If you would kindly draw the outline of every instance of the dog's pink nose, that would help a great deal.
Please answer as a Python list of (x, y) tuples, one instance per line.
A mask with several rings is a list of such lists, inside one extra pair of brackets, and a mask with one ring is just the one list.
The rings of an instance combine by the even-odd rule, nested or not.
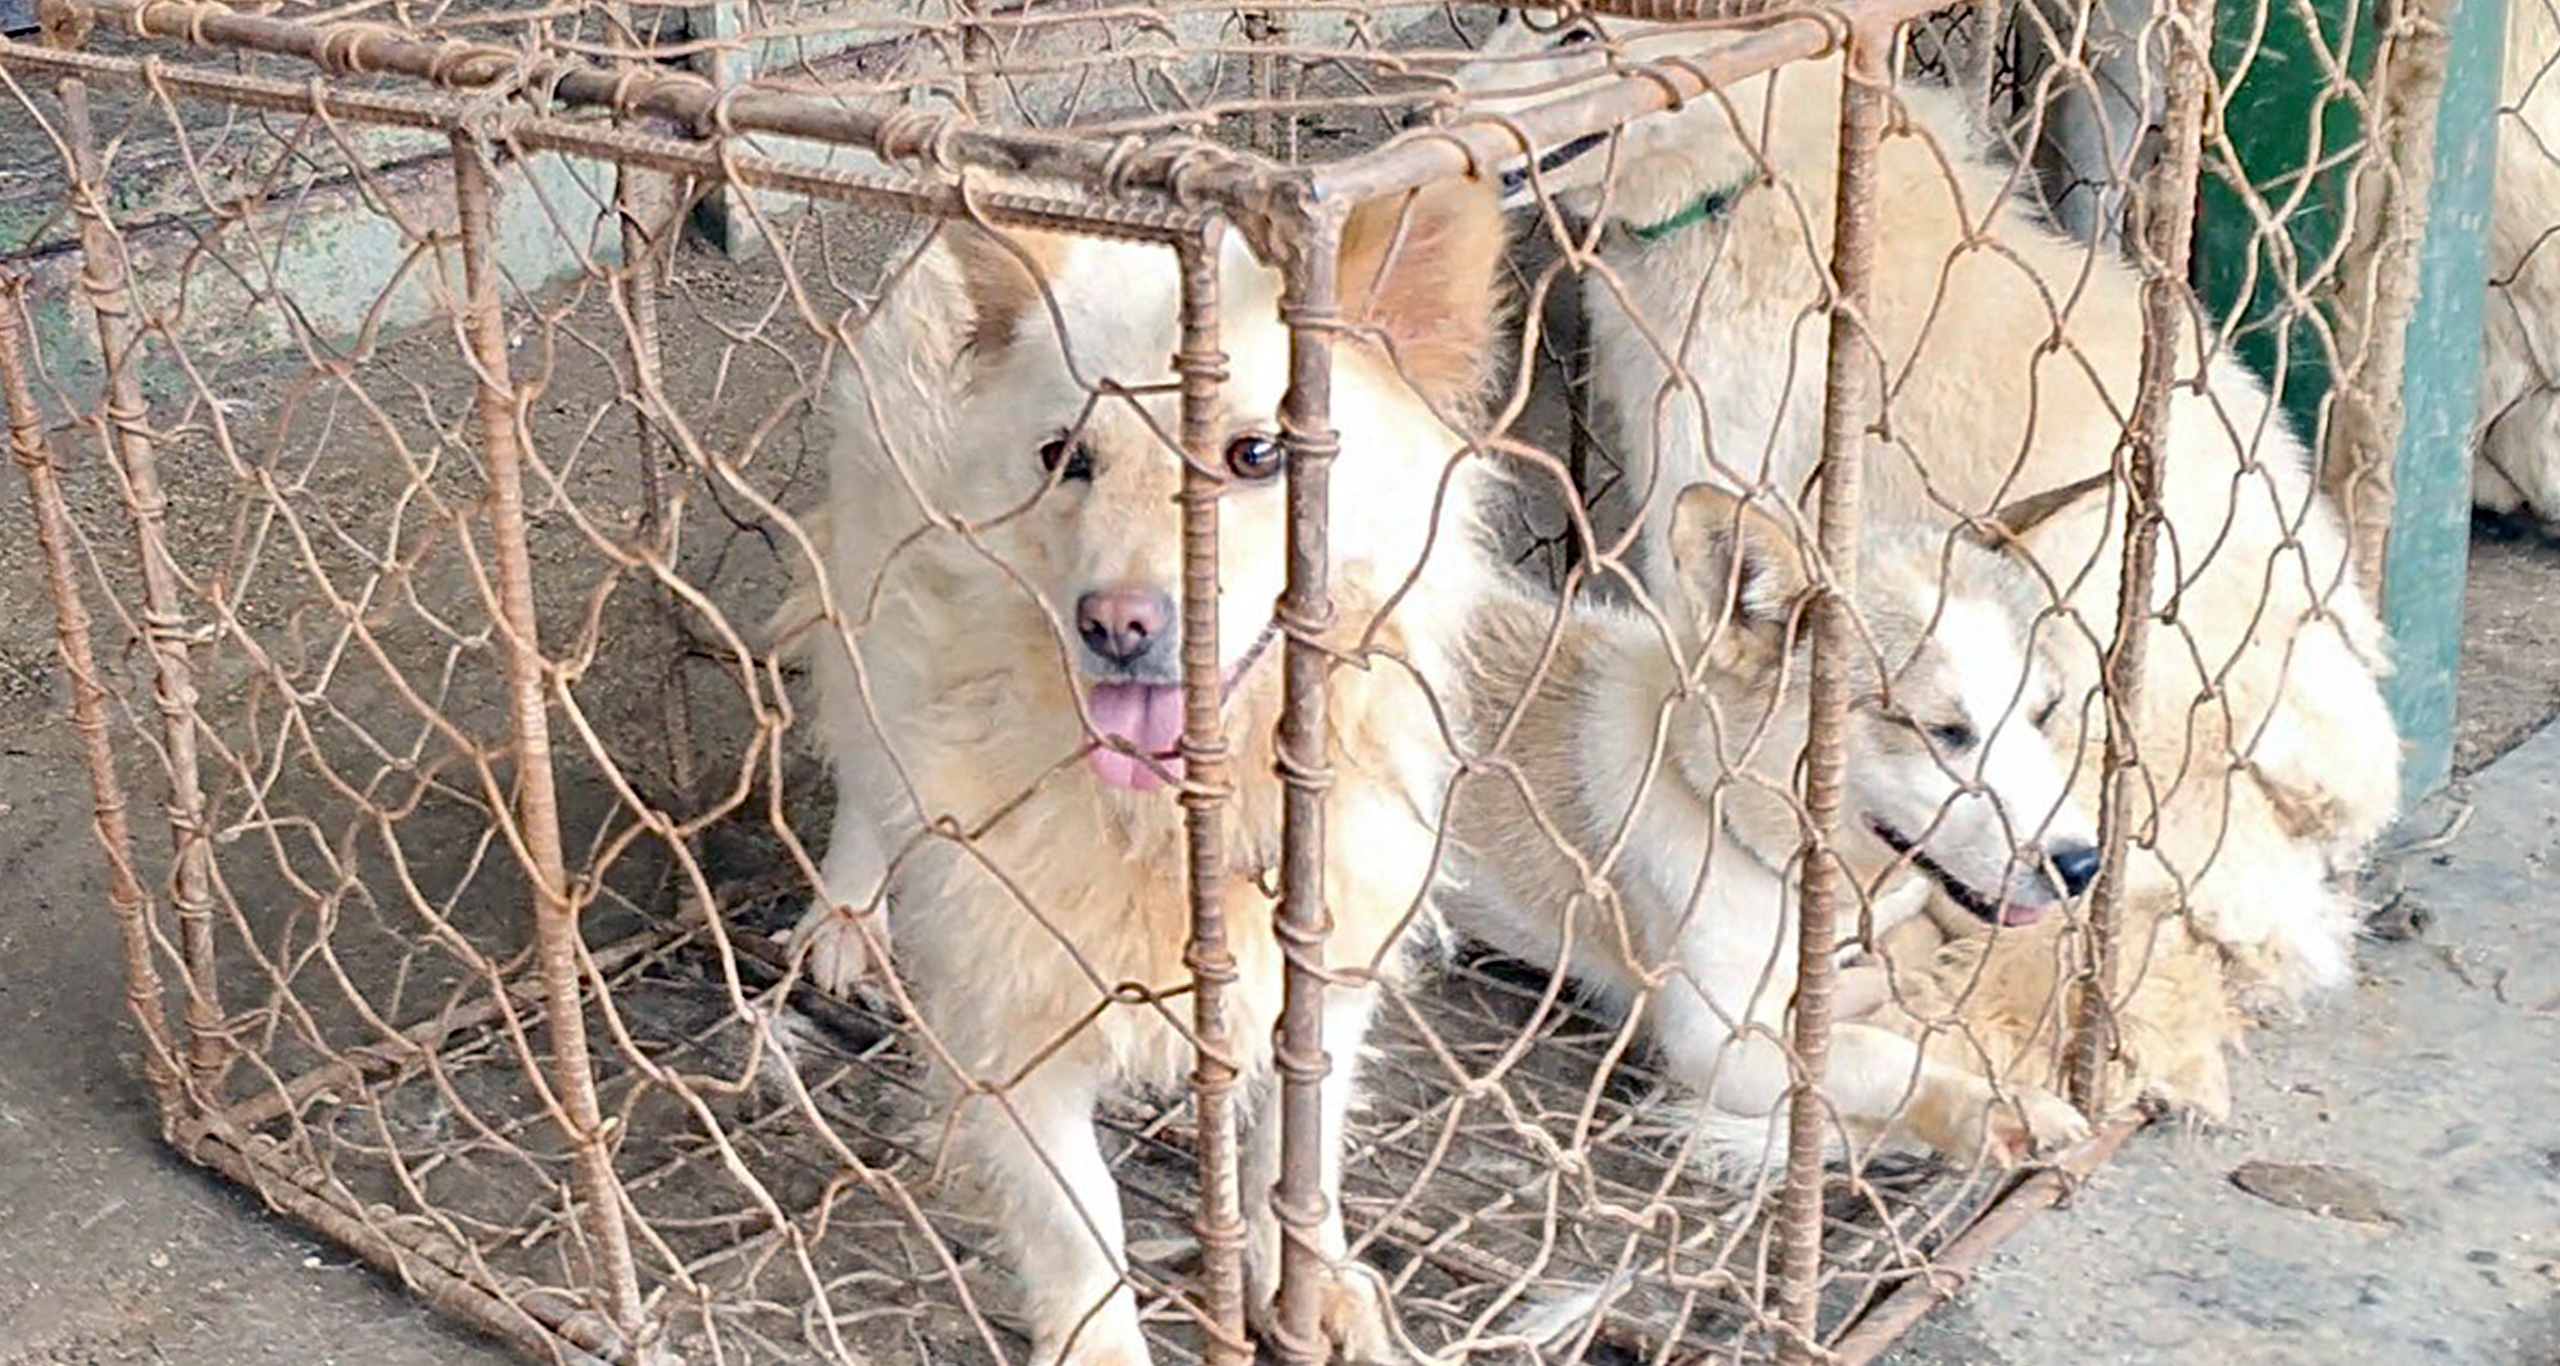
[(1077, 627), (1085, 645), (1096, 657), (1123, 668), (1140, 662), (1165, 637), (1173, 617), (1173, 606), (1168, 596), (1154, 589), (1123, 587), (1085, 594), (1077, 604)]

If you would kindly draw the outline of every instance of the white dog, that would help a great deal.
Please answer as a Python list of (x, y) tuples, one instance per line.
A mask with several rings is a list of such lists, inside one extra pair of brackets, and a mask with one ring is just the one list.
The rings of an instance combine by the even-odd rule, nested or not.
[[(875, 908), (891, 908), (888, 942), (953, 1105), (956, 1155), (994, 1191), (1041, 1363), (1139, 1363), (1149, 1357), (1126, 1274), (1119, 1198), (1092, 1126), (1106, 1091), (1178, 1086), (1191, 1069), (1189, 982), (1182, 759), (1180, 453), (1170, 364), (1178, 346), (1178, 270), (1169, 248), (948, 225), (883, 301), (852, 354), (830, 472), (824, 604), (806, 604), (818, 727), (836, 763), (839, 809), (820, 896), (800, 929), (812, 976), (839, 990), (867, 966)], [(1371, 1361), (1390, 1351), (1378, 1284), (1345, 1263), (1337, 1184), (1355, 1060), (1380, 990), (1435, 869), (1435, 815), (1452, 772), (1431, 699), (1462, 700), (1457, 639), (1493, 569), (1478, 524), (1479, 467), (1443, 419), (1467, 408), (1493, 345), (1503, 228), (1490, 191), (1463, 185), (1361, 205), (1344, 229), (1339, 270), (1346, 319), (1362, 329), (1337, 347), (1330, 416), (1341, 443), (1329, 518), (1337, 646), (1375, 645), (1397, 665), (1335, 670), (1330, 690), (1326, 963), (1347, 975), (1325, 998), (1326, 1219), (1317, 1238), (1337, 1267), (1324, 1325), (1342, 1355)], [(1289, 378), (1289, 334), (1276, 320), (1278, 280), (1230, 236), (1219, 266), (1224, 382), (1211, 461), (1222, 474), (1218, 625), (1234, 793), (1225, 810), (1226, 922), (1236, 964), (1227, 1021), (1246, 1097), (1243, 1183), (1250, 1305), (1266, 1312), (1276, 1284), (1280, 1231), (1269, 1199), (1279, 1159), (1271, 1048), (1283, 990), (1268, 873), (1279, 846), (1281, 797), (1272, 743), (1281, 694), (1273, 605), (1285, 582), (1279, 405)]]
[[(2135, 887), (2182, 891), (2252, 977), (2291, 996), (2346, 979), (2355, 914), (2328, 874), (2357, 859), (2397, 810), (2399, 746), (2376, 680), (2387, 664), (2385, 633), (2352, 578), (2339, 519), (2314, 486), (2308, 455), (2259, 381), (2226, 354), (2200, 355), (2189, 337), (2167, 421), (2162, 545), (2151, 603), (2172, 619), (2152, 632), (2135, 728), (2141, 766)], [(1586, 286), (1594, 391), (1626, 472), (1613, 497), (1647, 586), (1664, 592), (1672, 493), (1696, 480), (1803, 495), (1818, 445), (1826, 333), (1822, 300), (1833, 225), (1843, 64), (1837, 55), (1749, 79), (1608, 134), (1525, 151), (1498, 171), (1515, 203), (1543, 194), (1571, 215), (1604, 222), (1599, 265)], [(2104, 474), (2135, 396), (2142, 334), (2138, 277), (2120, 262), (2064, 240), (2032, 216), (1953, 92), (1911, 86), (1892, 91), (1900, 121), (1883, 142), (1874, 207), (1882, 216), (1869, 311), (1888, 397), (1865, 461), (1865, 506), (1882, 515), (1961, 525), (1999, 504)], [(1732, 39), (1700, 28), (1585, 19), (1541, 30), (1509, 17), (1458, 79), (1478, 112), (1509, 113), (1646, 62), (1692, 59)], [(2102, 729), (2097, 659), (2116, 618), (2121, 498), (2093, 497), (2037, 527), (2025, 544), (2079, 624), (2079, 646), (2059, 651), (2087, 791), (2097, 788)]]
[[(1637, 610), (1505, 594), (1486, 603), (1473, 641), (1472, 734), (1493, 753), (1462, 783), (1454, 828), (1467, 865), (1450, 900), (1454, 922), (1518, 956), (1560, 966), (1615, 1005), (1642, 1004), (1672, 1075), (1705, 1095), (1711, 1153), (1757, 1165), (1792, 1080), (1781, 1040), (1796, 984), (1795, 884), (1803, 829), (1790, 782), (1804, 739), (1809, 574), (1797, 540), (1778, 518), (1703, 484), (1678, 498), (1669, 536), (1669, 634)], [(2034, 641), (2042, 596), (2032, 575), (1993, 551), (1919, 530), (1874, 529), (1862, 542), (1857, 605), (1860, 638), (1847, 731), (1840, 858), (1879, 936), (1937, 889), (1984, 921), (2012, 928), (2036, 923), (2087, 885), (2099, 862), (2092, 827), (2038, 725), (2061, 700)], [(1849, 1018), (1835, 1030), (1825, 1096), (1859, 1136), (1907, 1135), (1964, 1160), (1986, 1150), (2002, 1161), (2086, 1133), (2078, 1114), (2047, 1090), (2001, 1098), (1983, 1073), (1927, 1059), (1913, 1037)], [(1842, 992), (1844, 1015), (1882, 990), (1874, 981)]]

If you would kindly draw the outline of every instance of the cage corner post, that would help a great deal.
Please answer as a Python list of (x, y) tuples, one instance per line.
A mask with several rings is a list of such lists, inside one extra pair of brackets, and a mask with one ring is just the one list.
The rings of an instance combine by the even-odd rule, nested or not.
[(1858, 649), (1854, 607), (1865, 446), (1884, 396), (1869, 312), (1880, 225), (1876, 211), (1879, 157), (1893, 72), (1894, 28), (1869, 20), (1848, 29), (1839, 120), (1836, 208), (1829, 271), (1828, 329), (1815, 519), (1821, 592), (1815, 604), (1800, 781), (1805, 837), (1796, 931), (1796, 985), (1788, 1043), (1792, 1053), (1784, 1180), (1776, 1207), (1778, 1334), (1776, 1360), (1783, 1366), (1806, 1366), (1827, 1358), (1819, 1338), (1825, 1179), (1832, 1113), (1824, 1091), (1831, 1043), (1836, 940), (1840, 913), (1860, 894), (1832, 850), (1841, 830), (1852, 663)]
[(1280, 409), (1286, 453), (1286, 585), (1278, 607), (1283, 630), (1284, 701), (1279, 727), (1277, 765), (1283, 789), (1281, 900), (1274, 931), (1283, 957), (1283, 1006), (1275, 1043), (1275, 1069), (1280, 1090), (1281, 1164), (1270, 1198), (1282, 1233), (1275, 1347), (1282, 1366), (1323, 1366), (1330, 1356), (1322, 1322), (1325, 1283), (1330, 1274), (1319, 1240), (1329, 1198), (1323, 1188), (1323, 1084), (1334, 1062), (1323, 1049), (1323, 1008), (1327, 988), (1326, 799), (1331, 780), (1327, 702), (1331, 658), (1322, 639), (1333, 624), (1328, 529), (1331, 466), (1340, 449), (1331, 414), (1333, 348), (1341, 322), (1337, 252), (1344, 224), (1341, 213), (1311, 203), (1305, 212), (1287, 215), (1281, 317), (1289, 332), (1289, 380)]
[(2403, 801), (2413, 804), (2451, 780), (2471, 500), (2472, 444), (2500, 99), (2506, 0), (2407, 0), (2420, 21), (2413, 41), (2438, 45), (2443, 79), (2435, 116), (2414, 306), (2405, 331), (2406, 365), (2398, 394), (2404, 418), (2392, 456), (2388, 530), (2381, 557), (2381, 606), (2397, 658), (2385, 691), (2404, 741)]
[[(191, 1106), (218, 1109), (233, 1048), (222, 1008), (212, 846), (199, 747), (199, 713), (185, 581), (170, 542), (159, 448), (140, 374), (146, 344), (153, 334), (113, 212), (112, 191), (85, 80), (67, 75), (57, 82), (68, 164), (67, 199), (78, 224), (82, 268), (79, 277), (94, 324), (102, 378), (96, 428), (103, 453), (121, 475), (123, 508), (132, 534), (144, 597), (143, 644), (151, 662), (154, 710), (159, 720), (173, 869), (168, 885), (178, 931), (181, 1002)], [(74, 13), (47, 36), (51, 46), (75, 48), (85, 35)]]
[(484, 514), (490, 542), (492, 617), (506, 660), (510, 742), (516, 762), (511, 806), (531, 901), (535, 949), (551, 1063), (547, 1082), (572, 1158), (571, 1183), (591, 1247), (593, 1288), (623, 1345), (642, 1341), (644, 1315), (623, 1195), (612, 1165), (612, 1143), (600, 1105), (586, 1029), (578, 902), (567, 875), (549, 733), (550, 668), (541, 654), (527, 518), (521, 405), (527, 395), (512, 382), (494, 229), (495, 178), (484, 143), (458, 132), (451, 139), (464, 287), (460, 333), (475, 380), (475, 408), (484, 465)]
[(1201, 1176), (1195, 1232), (1201, 1251), (1201, 1278), (1207, 1313), (1203, 1359), (1213, 1366), (1248, 1366), (1254, 1351), (1244, 1332), (1242, 1263), (1245, 1239), (1238, 1166), (1236, 1041), (1225, 1003), (1237, 976), (1224, 899), (1230, 873), (1224, 858), (1224, 822), (1232, 793), (1231, 756), (1225, 732), (1219, 612), (1219, 502), (1223, 481), (1215, 472), (1219, 394), (1226, 378), (1226, 357), (1219, 349), (1218, 261), (1223, 230), (1213, 224), (1175, 239), (1182, 283), (1180, 349), (1174, 360), (1180, 383), (1180, 435), (1184, 459), (1181, 489), (1183, 558), (1181, 660), (1185, 724), (1181, 743), (1191, 930), (1186, 960), (1194, 979), (1196, 1150)]
[(109, 691), (95, 659), (90, 618), (83, 596), (70, 508), (35, 394), (25, 278), (0, 270), (0, 398), (5, 398), (9, 445), (25, 482), (30, 514), (54, 612), (57, 650), (71, 693), (70, 721), (80, 740), (92, 791), (92, 830), (106, 863), (108, 907), (117, 923), (124, 964), (127, 1008), (142, 1038), (141, 1069), (165, 1135), (195, 1113), (181, 1078), (186, 1066), (170, 1030), (163, 984), (153, 961), (151, 907), (136, 869), (125, 794), (108, 734)]

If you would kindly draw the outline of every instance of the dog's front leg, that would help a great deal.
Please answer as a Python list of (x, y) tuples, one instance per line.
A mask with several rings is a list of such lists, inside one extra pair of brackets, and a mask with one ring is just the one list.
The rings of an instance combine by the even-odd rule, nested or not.
[(836, 802), (829, 843), (821, 862), (821, 887), (793, 932), (793, 948), (802, 955), (811, 980), (822, 990), (843, 995), (875, 965), (873, 941), (886, 948), (889, 898), (881, 886), (887, 870), (879, 832), (867, 796), (868, 767), (843, 751), (847, 744), (868, 743), (837, 737)]
[[(1326, 1209), (1313, 1237), (1330, 1270), (1321, 1324), (1339, 1359), (1362, 1364), (1395, 1361), (1383, 1285), (1374, 1271), (1349, 1259), (1340, 1201), (1348, 1120), (1356, 1096), (1358, 1063), (1380, 994), (1376, 988), (1352, 990), (1337, 986), (1327, 992), (1323, 1043), (1331, 1064), (1320, 1090), (1319, 1182)], [(1244, 1142), (1241, 1200), (1248, 1231), (1246, 1277), (1247, 1309), (1267, 1338), (1274, 1326), (1283, 1233), (1271, 1200), (1282, 1160), (1279, 1088), (1276, 1078), (1258, 1088), (1258, 1105)]]
[(2004, 1164), (2075, 1143), (2088, 1134), (2086, 1121), (2061, 1097), (2043, 1089), (2019, 1088), (2005, 1100), (1984, 1075), (1925, 1057), (1918, 1043), (1892, 1030), (1852, 1021), (1835, 1030), (1824, 1088), (1843, 1117), (1873, 1133), (1896, 1128), (1959, 1161), (1985, 1153)]
[[(2004, 1162), (2022, 1157), (2033, 1147), (2065, 1145), (2085, 1135), (2087, 1126), (2066, 1102), (2046, 1091), (2027, 1091), (2004, 1103), (1986, 1078), (1925, 1059), (1918, 1044), (1890, 1029), (1846, 1019), (1835, 1030), (1822, 1090), (1840, 1118), (1864, 1134), (1898, 1130), (1962, 1160), (1989, 1149)], [(1738, 1036), (1709, 1002), (1694, 977), (1666, 981), (1654, 1005), (1656, 1034), (1676, 1074), (1708, 1095), (1711, 1104), (1726, 1113), (1756, 1118), (1771, 1115), (1787, 1098), (1794, 1082), (1786, 1051), (1778, 1041), (1786, 1029), (1782, 1018), (1762, 1018), (1748, 1034)], [(1719, 978), (1709, 965), (1701, 964), (1707, 981)]]
[(1098, 1093), (1091, 1078), (1061, 1059), (1033, 1072), (1005, 1093), (1003, 1100), (972, 1098), (961, 1131), (969, 1159), (986, 1175), (990, 1190), (1002, 1204), (998, 1219), (1024, 1293), (1024, 1311), (1034, 1342), (1034, 1366), (1144, 1366), (1149, 1360), (1134, 1296), (1125, 1279), (1124, 1224), (1119, 1194), (1097, 1140), (1093, 1117)]

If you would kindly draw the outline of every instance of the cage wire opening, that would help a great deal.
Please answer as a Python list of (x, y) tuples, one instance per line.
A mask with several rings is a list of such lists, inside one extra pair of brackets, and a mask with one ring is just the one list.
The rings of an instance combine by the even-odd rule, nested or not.
[[(2249, 1012), (2345, 973), (2355, 869), (2400, 799), (2377, 593), (2442, 58), (2397, 11), (2310, 36), (2322, 101), (2358, 125), (2303, 167), (2252, 164), (2219, 122), (2275, 41), (2231, 5), (1617, 2), (1564, 11), (1332, 4), (236, 7), (193, 0), (47, 0), (43, 35), (0, 39), (24, 157), (60, 168), (0, 299), (0, 369), (90, 773), (145, 1078), (172, 1144), (462, 1319), (544, 1360), (1376, 1359), (1869, 1360), (2150, 1112), (2228, 1110), (2225, 1057)], [(2204, 216), (2246, 250), (2196, 260)]]

